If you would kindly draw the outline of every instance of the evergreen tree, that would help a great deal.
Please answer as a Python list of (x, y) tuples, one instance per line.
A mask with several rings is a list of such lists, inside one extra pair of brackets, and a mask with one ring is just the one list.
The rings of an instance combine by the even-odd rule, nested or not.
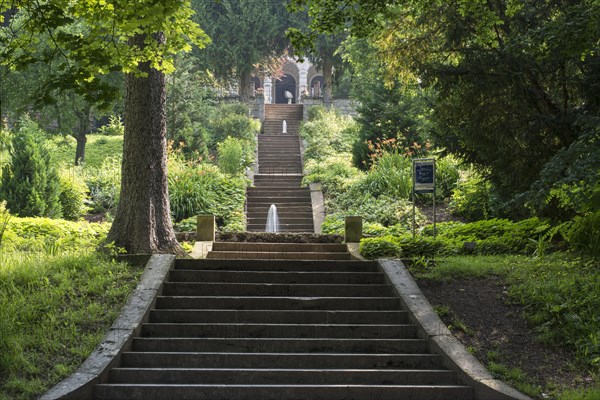
[(36, 123), (27, 117), (22, 117), (18, 133), (12, 138), (11, 162), (3, 167), (0, 189), (0, 195), (7, 203), (7, 207), (13, 212), (23, 217), (43, 216), (50, 217), (60, 217), (60, 211), (59, 195), (60, 191), (60, 182), (56, 169), (51, 166), (49, 153), (43, 142), (43, 133), (39, 129)]

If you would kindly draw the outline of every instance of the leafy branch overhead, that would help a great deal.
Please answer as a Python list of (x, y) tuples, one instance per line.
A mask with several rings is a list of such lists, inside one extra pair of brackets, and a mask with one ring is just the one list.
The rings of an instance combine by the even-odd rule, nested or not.
[[(193, 14), (189, 1), (169, 0), (160, 2), (149, 0), (138, 1), (134, 8), (128, 0), (84, 0), (80, 1), (54, 0), (41, 3), (33, 0), (0, 1), (0, 22), (4, 23), (0, 35), (0, 62), (16, 69), (40, 62), (45, 63), (57, 58), (61, 60), (54, 83), (59, 85), (85, 88), (98, 77), (116, 70), (143, 76), (140, 65), (147, 62), (151, 67), (166, 73), (174, 71), (173, 56), (182, 51), (189, 52), (194, 44), (203, 48), (210, 40), (204, 32), (191, 18)], [(49, 37), (50, 48), (39, 45), (43, 36)], [(145, 37), (142, 45), (133, 44), (133, 39), (140, 35)], [(166, 41), (156, 41), (154, 35), (159, 32), (165, 35)]]

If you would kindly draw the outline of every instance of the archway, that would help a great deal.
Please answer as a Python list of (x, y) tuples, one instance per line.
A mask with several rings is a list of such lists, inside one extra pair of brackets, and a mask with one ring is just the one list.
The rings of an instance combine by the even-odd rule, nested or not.
[(296, 103), (297, 97), (296, 89), (297, 85), (295, 78), (287, 74), (280, 79), (276, 81), (275, 96), (275, 104), (287, 104), (288, 100), (285, 96), (286, 91), (292, 94), (292, 103)]

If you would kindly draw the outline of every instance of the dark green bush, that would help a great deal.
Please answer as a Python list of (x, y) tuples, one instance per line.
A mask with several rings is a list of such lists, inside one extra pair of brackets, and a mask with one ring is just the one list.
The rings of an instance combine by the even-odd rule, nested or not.
[(45, 134), (39, 128), (28, 116), (21, 118), (18, 132), (12, 136), (11, 160), (9, 164), (5, 165), (2, 171), (2, 178), (0, 184), (0, 199), (4, 199), (7, 203), (7, 207), (14, 213), (24, 217), (35, 216), (43, 216), (55, 218), (60, 216), (61, 212), (59, 199), (60, 185), (58, 173), (51, 163), (50, 154), (45, 145)]
[(452, 214), (466, 219), (470, 221), (475, 221), (489, 218), (493, 216), (491, 195), (492, 189), (491, 183), (482, 177), (480, 174), (473, 170), (470, 170), (463, 173), (463, 175), (458, 181), (453, 191), (453, 195), (449, 203), (449, 207)]
[(260, 131), (260, 122), (248, 115), (248, 107), (238, 104), (230, 104), (221, 107), (215, 118), (211, 122), (211, 129), (212, 133), (211, 144), (211, 150), (216, 150), (217, 144), (223, 141), (229, 136), (235, 138), (244, 140), (246, 143), (251, 144), (255, 143), (255, 137)]
[[(426, 226), (414, 239), (410, 233), (404, 233), (397, 236), (386, 236), (388, 241), (393, 240), (402, 250), (403, 257), (411, 258), (424, 256), (429, 257), (460, 254), (533, 254), (539, 244), (538, 239), (548, 232), (549, 226), (536, 218), (515, 222), (507, 220), (488, 220), (465, 224), (453, 222), (438, 224), (437, 235), (434, 239), (432, 225)], [(465, 247), (465, 243), (474, 243), (474, 248)]]
[(574, 220), (572, 229), (568, 239), (570, 244), (573, 249), (586, 253), (598, 260), (600, 260), (600, 211), (597, 211), (584, 216), (579, 217)]
[(359, 248), (360, 254), (367, 259), (372, 259), (388, 257), (400, 257), (402, 250), (393, 237), (385, 236), (384, 237), (368, 238), (361, 240)]

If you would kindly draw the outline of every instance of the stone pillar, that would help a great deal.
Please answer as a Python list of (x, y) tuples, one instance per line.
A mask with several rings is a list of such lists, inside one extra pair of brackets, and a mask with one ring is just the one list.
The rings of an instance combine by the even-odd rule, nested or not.
[(298, 93), (297, 100), (298, 98), (298, 103), (302, 103), (303, 98), (308, 95), (308, 72), (312, 64), (306, 59), (303, 63), (297, 63), (296, 65), (298, 69)]
[(272, 83), (272, 79), (269, 77), (265, 77), (264, 80), (264, 101), (267, 105), (272, 103), (272, 90), (273, 86)]
[(345, 221), (345, 243), (356, 243), (361, 241), (362, 235), (362, 216), (346, 216)]
[(197, 222), (196, 241), (200, 242), (205, 241), (215, 241), (215, 215), (197, 215)]

